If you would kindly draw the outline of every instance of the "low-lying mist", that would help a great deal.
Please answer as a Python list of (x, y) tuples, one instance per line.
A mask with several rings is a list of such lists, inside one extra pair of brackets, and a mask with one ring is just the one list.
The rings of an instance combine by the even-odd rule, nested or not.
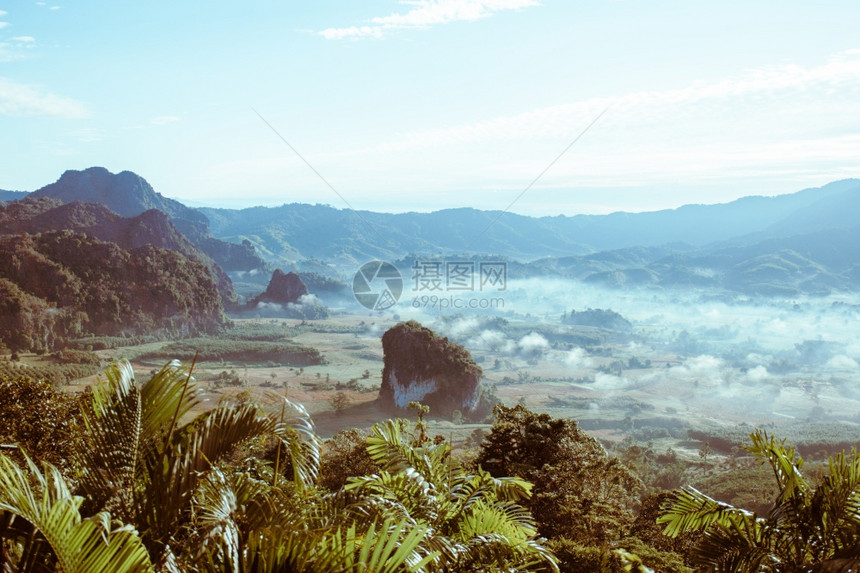
[[(523, 380), (554, 382), (552, 389), (544, 390), (556, 403), (568, 394), (590, 391), (605, 398), (623, 394), (654, 405), (657, 413), (668, 411), (723, 422), (761, 424), (811, 420), (860, 422), (860, 392), (856, 383), (860, 374), (860, 345), (855, 335), (860, 324), (860, 296), (842, 294), (825, 297), (759, 298), (696, 290), (608, 290), (568, 280), (534, 279), (510, 280), (505, 291), (493, 294), (504, 298), (504, 305), (492, 310), (449, 310), (414, 308), (406, 297), (393, 309), (401, 320), (415, 319), (468, 348), (482, 365), (487, 381), (509, 384), (512, 370)], [(564, 313), (610, 308), (632, 324), (632, 332), (619, 332), (562, 323)]]

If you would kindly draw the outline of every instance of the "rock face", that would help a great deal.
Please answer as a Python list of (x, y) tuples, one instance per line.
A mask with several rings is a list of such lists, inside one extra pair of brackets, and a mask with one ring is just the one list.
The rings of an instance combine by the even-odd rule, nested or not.
[(480, 380), (482, 372), (465, 348), (438, 336), (434, 332), (414, 320), (398, 324), (387, 331), (382, 338), (384, 357), (384, 367), (378, 401), (385, 407), (391, 409), (405, 409), (410, 401), (418, 401), (429, 406), (432, 414), (446, 416), (454, 410), (472, 412), (478, 407), (480, 396)]
[(0, 342), (15, 350), (49, 351), (62, 346), (66, 340), (91, 335), (119, 336), (155, 333), (178, 336), (217, 332), (226, 322), (221, 298), (209, 269), (200, 261), (177, 252), (147, 244), (131, 249), (71, 230), (42, 232), (38, 235), (20, 234), (0, 236)]
[(187, 257), (202, 262), (209, 270), (225, 305), (230, 306), (237, 302), (237, 296), (230, 279), (219, 265), (178, 231), (166, 213), (156, 209), (151, 209), (130, 217), (120, 216), (103, 204), (74, 201), (63, 204), (58, 198), (43, 197), (39, 198), (28, 198), (12, 203), (0, 205), (0, 235), (11, 235), (25, 233), (32, 235), (66, 230), (96, 238), (102, 241), (115, 243), (126, 251), (149, 245), (177, 252)]
[(282, 270), (276, 269), (273, 274), (265, 292), (254, 299), (254, 303), (262, 302), (280, 304), (298, 303), (300, 297), (309, 293), (308, 289), (301, 279), (296, 273), (290, 272), (285, 274)]

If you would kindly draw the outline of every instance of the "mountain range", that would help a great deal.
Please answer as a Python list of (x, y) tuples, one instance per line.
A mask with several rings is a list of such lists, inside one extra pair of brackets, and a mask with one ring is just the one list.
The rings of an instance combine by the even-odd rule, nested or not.
[(250, 244), (224, 242), (211, 236), (208, 218), (199, 211), (188, 207), (177, 201), (167, 198), (156, 192), (146, 180), (133, 172), (125, 171), (115, 174), (102, 167), (91, 167), (81, 171), (70, 170), (63, 173), (60, 179), (33, 192), (29, 196), (35, 198), (53, 198), (65, 203), (77, 202), (103, 205), (121, 217), (133, 217), (153, 209), (159, 210), (168, 216), (173, 225), (192, 243), (227, 271), (252, 269), (265, 266), (264, 261), (255, 254)]
[(405, 213), (395, 214), (337, 209), (324, 205), (286, 204), (279, 207), (256, 207), (238, 210), (202, 208), (201, 212), (209, 218), (213, 235), (233, 242), (248, 241), (268, 260), (318, 259), (351, 266), (374, 258), (392, 260), (411, 254), (501, 254), (519, 261), (587, 254), (633, 247), (647, 247), (677, 244), (682, 248), (703, 246), (732, 239), (759, 240), (852, 225), (851, 216), (860, 204), (860, 180), (846, 180), (792, 194), (773, 197), (749, 196), (726, 204), (708, 205), (686, 205), (679, 208), (652, 212), (542, 217), (533, 217), (498, 211), (483, 211), (469, 208), (449, 209), (428, 213)]
[[(165, 212), (173, 225), (194, 246), (235, 277), (262, 269), (293, 266), (349, 281), (360, 264), (373, 259), (389, 260), (404, 268), (415, 258), (468, 258), (486, 255), (508, 261), (514, 277), (560, 276), (613, 287), (677, 288), (690, 286), (709, 287), (754, 295), (825, 294), (833, 290), (860, 290), (860, 180), (845, 180), (776, 197), (749, 196), (721, 205), (690, 205), (655, 212), (543, 217), (530, 217), (513, 213), (462, 208), (425, 213), (385, 213), (339, 209), (326, 205), (291, 204), (241, 209), (190, 208), (158, 194), (139, 176), (128, 171), (114, 175), (100, 167), (67, 172), (55, 183), (34, 192), (31, 196), (61, 200), (100, 203), (122, 216), (135, 217), (152, 208)], [(265, 281), (267, 273), (257, 273), (258, 280)], [(103, 233), (104, 240), (116, 240)]]

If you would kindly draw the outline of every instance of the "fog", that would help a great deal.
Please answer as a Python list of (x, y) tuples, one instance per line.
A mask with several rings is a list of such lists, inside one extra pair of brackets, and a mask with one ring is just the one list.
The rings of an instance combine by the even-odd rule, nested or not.
[[(826, 297), (756, 298), (728, 293), (693, 290), (610, 290), (568, 280), (536, 279), (510, 280), (505, 291), (493, 294), (504, 298), (503, 308), (465, 311), (397, 305), (398, 319), (417, 319), (438, 333), (464, 345), (483, 366), (486, 379), (493, 382), (511, 378), (509, 370), (532, 380), (569, 381), (551, 390), (555, 399), (586, 390), (598, 393), (600, 397), (627, 396), (655, 405), (657, 411), (676, 410), (689, 416), (721, 422), (765, 424), (819, 419), (860, 422), (860, 394), (857, 383), (860, 376), (860, 342), (855, 338), (860, 324), (860, 297), (842, 294)], [(615, 333), (591, 327), (579, 327), (561, 323), (563, 313), (607, 308), (620, 314), (633, 325), (631, 333)], [(600, 400), (587, 404), (591, 411), (599, 407)]]

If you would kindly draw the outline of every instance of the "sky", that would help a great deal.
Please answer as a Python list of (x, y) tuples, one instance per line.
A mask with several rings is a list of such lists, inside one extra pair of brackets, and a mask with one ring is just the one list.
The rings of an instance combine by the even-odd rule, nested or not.
[(545, 215), (657, 210), (686, 204), (726, 202), (742, 196), (788, 193), (860, 174), (860, 1), (439, 0), (289, 1), (282, 0), (125, 2), (0, 0), (0, 189), (32, 191), (56, 180), (66, 170), (97, 166), (140, 174), (161, 194), (193, 205), (237, 208), (298, 202), (391, 212), (469, 207)]

